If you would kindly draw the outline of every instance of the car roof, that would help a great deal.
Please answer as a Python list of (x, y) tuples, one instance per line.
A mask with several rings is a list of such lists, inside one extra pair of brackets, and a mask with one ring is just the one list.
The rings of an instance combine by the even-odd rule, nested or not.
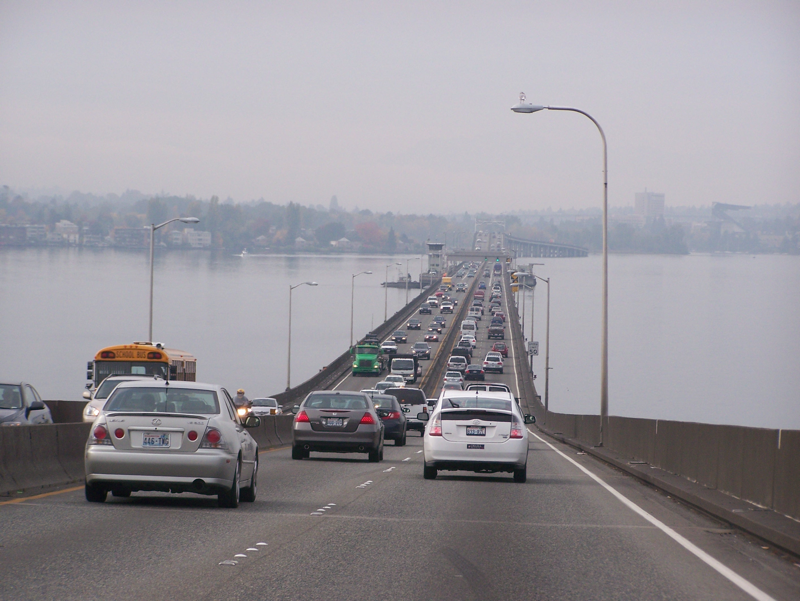
[(121, 382), (116, 388), (116, 390), (130, 388), (174, 388), (200, 390), (216, 390), (224, 387), (216, 384), (197, 382), (185, 381), (168, 381), (160, 379), (154, 380), (149, 378), (144, 380), (136, 380)]

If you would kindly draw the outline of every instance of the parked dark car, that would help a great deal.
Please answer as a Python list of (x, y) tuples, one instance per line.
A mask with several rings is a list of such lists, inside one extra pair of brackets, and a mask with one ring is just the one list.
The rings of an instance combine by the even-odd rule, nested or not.
[(33, 386), (25, 382), (17, 381), (13, 382), (0, 382), (0, 425), (7, 426), (48, 424), (53, 422), (50, 410), (44, 403), (38, 393)]
[(377, 462), (383, 459), (384, 426), (370, 397), (364, 393), (352, 391), (315, 391), (308, 394), (301, 405), (292, 407), (295, 415), (292, 431), (293, 438), (292, 449), (292, 459), (308, 458), (310, 452), (366, 452), (370, 462)]
[(485, 374), (482, 365), (474, 364), (469, 364), (464, 373), (464, 380), (485, 380)]

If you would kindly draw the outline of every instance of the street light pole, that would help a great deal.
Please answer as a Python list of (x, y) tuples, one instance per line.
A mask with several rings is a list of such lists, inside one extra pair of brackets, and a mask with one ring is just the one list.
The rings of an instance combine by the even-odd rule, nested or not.
[(199, 219), (195, 217), (184, 217), (180, 218), (174, 218), (157, 225), (151, 223), (150, 230), (150, 286), (149, 309), (149, 321), (148, 342), (152, 343), (153, 339), (152, 330), (153, 332), (153, 304), (154, 272), (154, 235), (155, 231), (167, 225), (176, 221), (180, 221), (184, 223), (199, 223)]
[(395, 263), (386, 265), (386, 269), (384, 286), (385, 290), (385, 309), (384, 324), (388, 319), (388, 268), (393, 265), (401, 265), (400, 261)]
[(291, 330), (292, 326), (292, 290), (302, 285), (317, 286), (317, 282), (303, 282), (294, 286), (289, 285), (289, 308), (288, 331), (287, 365), (287, 378), (286, 391), (290, 390), (291, 364), (291, 344), (292, 334)]
[(584, 111), (574, 108), (533, 105), (525, 102), (526, 96), (522, 93), (518, 104), (510, 109), (518, 113), (532, 113), (544, 110), (569, 111), (582, 114), (594, 123), (600, 134), (603, 146), (603, 272), (602, 297), (602, 330), (601, 353), (601, 394), (599, 446), (604, 446), (606, 434), (606, 425), (608, 418), (608, 247), (607, 243), (608, 215), (608, 204), (607, 200), (608, 186), (607, 151), (607, 144), (603, 129), (593, 117)]
[(353, 346), (354, 315), (354, 282), (355, 278), (361, 275), (366, 274), (372, 274), (372, 271), (368, 270), (356, 274), (352, 274), (351, 281), (351, 309), (350, 332), (350, 346), (351, 350)]
[(550, 322), (550, 278), (542, 278), (534, 274), (534, 277), (546, 283), (547, 285), (547, 324), (546, 347), (546, 362), (545, 385), (545, 411), (549, 411), (549, 356)]

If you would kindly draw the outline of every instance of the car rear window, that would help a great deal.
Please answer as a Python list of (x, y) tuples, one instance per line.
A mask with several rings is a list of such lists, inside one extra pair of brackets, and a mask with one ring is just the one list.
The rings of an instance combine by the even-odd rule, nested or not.
[(511, 411), (512, 408), (510, 399), (509, 401), (498, 399), (488, 399), (477, 396), (470, 396), (466, 397), (453, 397), (447, 398), (442, 401), (442, 407), (447, 408), (485, 409)]
[(181, 413), (212, 414), (219, 414), (219, 406), (216, 393), (212, 390), (198, 390), (164, 386), (164, 388), (117, 388), (111, 396), (105, 407), (105, 411), (136, 412)]
[(393, 396), (389, 395), (382, 394), (380, 395), (373, 395), (373, 403), (382, 409), (398, 409), (397, 405), (398, 401)]
[(367, 399), (364, 395), (323, 394), (313, 394), (306, 398), (302, 406), (312, 409), (366, 409), (369, 407)]
[(401, 403), (404, 404), (421, 405), (426, 403), (426, 399), (425, 395), (421, 390), (413, 388), (389, 388), (384, 392), (393, 396)]

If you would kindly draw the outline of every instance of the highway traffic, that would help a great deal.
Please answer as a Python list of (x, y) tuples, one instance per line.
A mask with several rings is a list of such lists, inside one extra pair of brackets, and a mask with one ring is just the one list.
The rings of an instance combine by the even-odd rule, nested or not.
[[(314, 600), (433, 599), (458, 600), (565, 599), (800, 599), (800, 569), (760, 543), (573, 449), (549, 439), (530, 425), (527, 483), (515, 483), (510, 474), (440, 473), (436, 480), (423, 479), (422, 438), (411, 432), (404, 446), (385, 445), (383, 462), (371, 463), (364, 454), (315, 453), (302, 461), (292, 461), (289, 447), (260, 452), (257, 498), (233, 511), (218, 508), (215, 499), (192, 494), (140, 493), (127, 498), (111, 497), (103, 504), (87, 503), (82, 486), (0, 503), (4, 527), (0, 535), (0, 599), (183, 599)], [(505, 341), (511, 350), (503, 373), (487, 375), (486, 380), (507, 383), (519, 397), (519, 379), (514, 360), (510, 326)], [(338, 391), (372, 388), (383, 376), (345, 378), (334, 385)], [(491, 347), (484, 324), (479, 330), (474, 358), (480, 362)], [(411, 331), (401, 350), (422, 339), (432, 315), (421, 315), (422, 329)], [(504, 288), (502, 301), (507, 310), (510, 293)], [(458, 325), (450, 317), (443, 334)], [(434, 382), (434, 396), (440, 391), (443, 380)], [(423, 378), (434, 360), (424, 361)], [(459, 307), (469, 299), (461, 293)]]

